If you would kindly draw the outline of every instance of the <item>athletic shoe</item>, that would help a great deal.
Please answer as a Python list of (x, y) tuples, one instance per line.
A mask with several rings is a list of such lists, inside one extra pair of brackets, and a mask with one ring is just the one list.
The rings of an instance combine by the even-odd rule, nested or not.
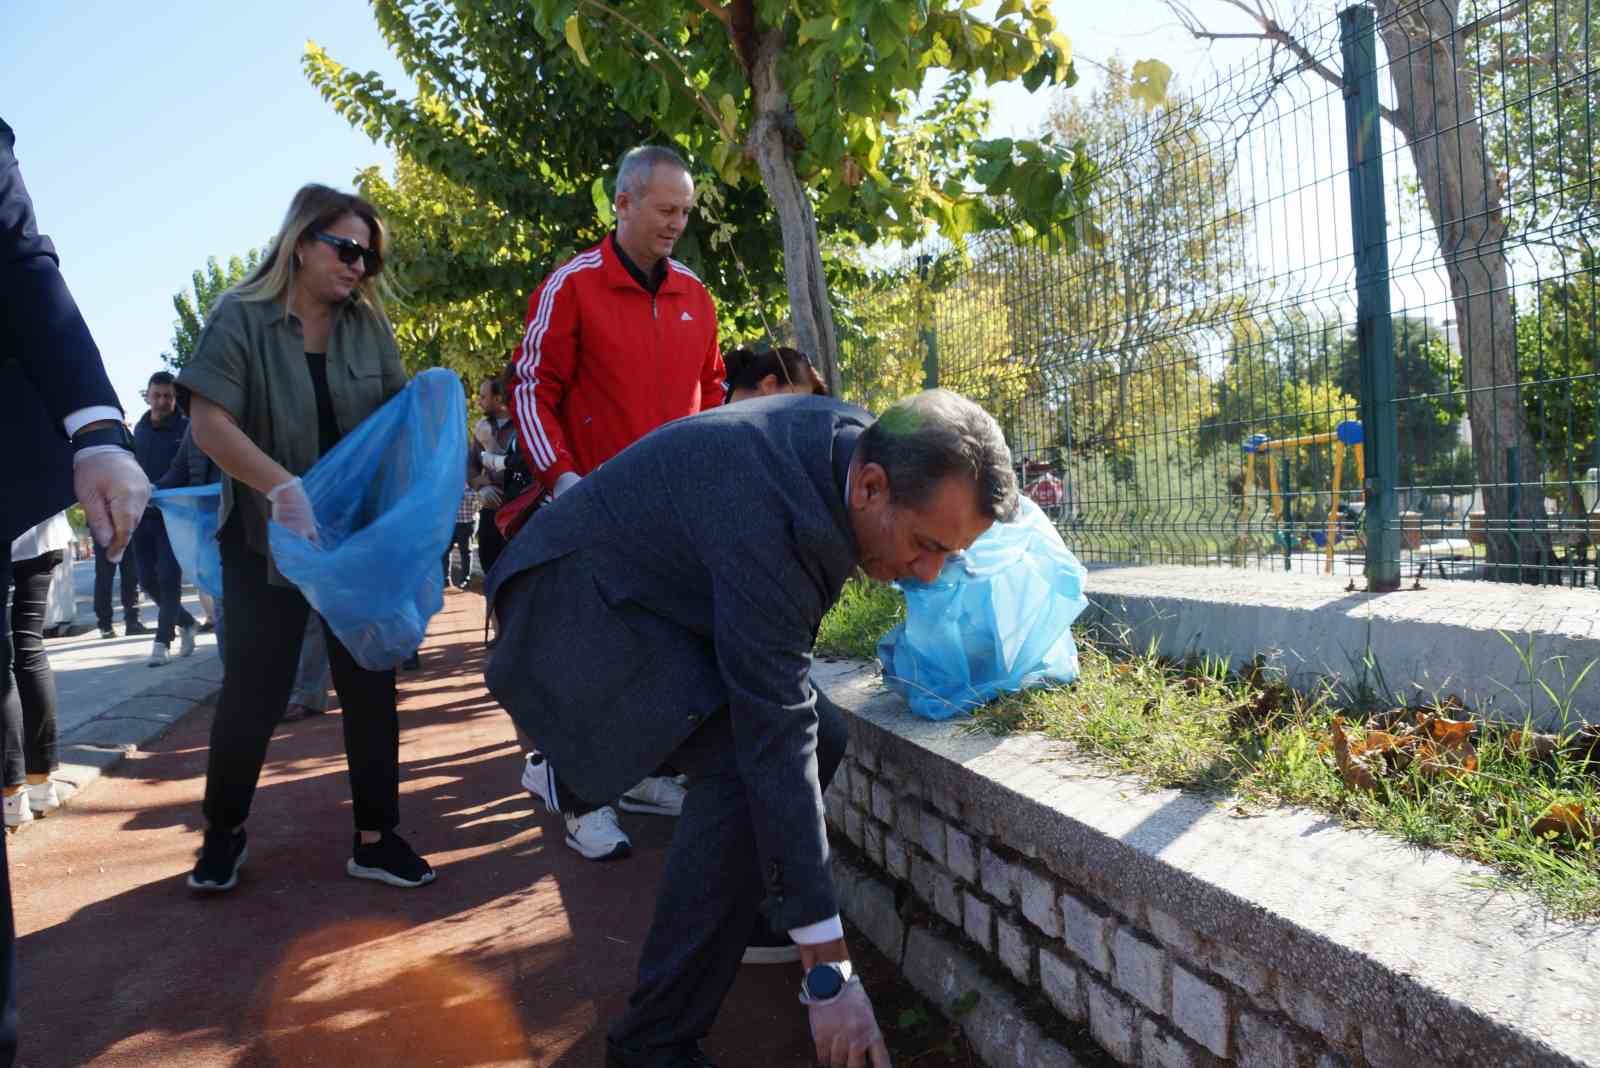
[(286, 706), (286, 711), (279, 721), (285, 723), (301, 721), (317, 715), (322, 715), (326, 713), (326, 708), (316, 708), (297, 703), (291, 703)]
[(99, 628), (100, 639), (112, 639), (118, 637), (113, 629), (110, 625), (106, 625)]
[(413, 671), (420, 670), (420, 654), (414, 653), (400, 664), (400, 670)]
[(623, 810), (631, 812), (672, 816), (677, 816), (681, 813), (686, 791), (673, 777), (648, 777), (622, 795), (619, 804)]
[(4, 825), (9, 828), (16, 828), (25, 823), (33, 821), (35, 817), (30, 804), (27, 789), (18, 790), (15, 794), (3, 796), (3, 817)]
[(567, 832), (566, 844), (587, 859), (601, 861), (626, 858), (631, 852), (631, 841), (619, 827), (616, 810), (610, 806), (604, 806), (582, 816), (564, 815)]
[(206, 892), (223, 892), (232, 890), (237, 884), (239, 872), (247, 856), (246, 835), (242, 829), (235, 832), (208, 830), (205, 833), (195, 866), (187, 879), (187, 884), (191, 890)]
[(641, 1049), (619, 1045), (607, 1038), (606, 1068), (715, 1068), (714, 1064), (693, 1041), (667, 1048)]
[(42, 817), (62, 806), (54, 781), (47, 780), (46, 782), (37, 784), (29, 784), (24, 791), (27, 794), (30, 808), (36, 816)]
[(208, 619), (198, 624), (196, 631), (203, 634), (214, 632), (215, 626), (214, 622)]
[(427, 861), (418, 856), (406, 840), (392, 831), (386, 831), (376, 843), (362, 843), (359, 832), (354, 835), (353, 854), (347, 864), (347, 873), (352, 877), (382, 882), (395, 887), (410, 888), (418, 887), (434, 881), (435, 873)]
[(167, 665), (170, 661), (169, 646), (158, 641), (153, 643), (151, 652), (146, 664), (151, 667), (159, 667)]
[(125, 621), (124, 628), (124, 634), (131, 636), (144, 635), (150, 633), (150, 629), (144, 625), (136, 618), (131, 621)]
[(533, 797), (541, 802), (546, 810), (553, 812), (561, 812), (553, 768), (543, 754), (535, 751), (526, 754), (524, 768), (521, 775), (521, 784)]
[(742, 963), (755, 965), (770, 964), (797, 963), (800, 959), (800, 952), (798, 947), (787, 934), (774, 931), (762, 916), (758, 916), (756, 923), (742, 958)]
[(179, 649), (178, 656), (183, 657), (191, 657), (195, 650), (195, 626), (178, 627), (179, 641)]

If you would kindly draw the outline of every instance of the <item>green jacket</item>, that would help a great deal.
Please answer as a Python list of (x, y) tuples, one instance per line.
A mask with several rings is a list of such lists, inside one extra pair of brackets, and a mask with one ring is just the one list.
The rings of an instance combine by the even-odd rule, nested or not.
[[(179, 374), (178, 383), (227, 411), (254, 444), (294, 475), (304, 474), (319, 458), (317, 407), (299, 320), (279, 301), (246, 301), (229, 294), (220, 299), (208, 317), (192, 357)], [(332, 323), (327, 348), (329, 390), (340, 435), (345, 435), (406, 385), (407, 378), (390, 325), (354, 299), (343, 306)], [(271, 506), (264, 495), (223, 474), (219, 530), (238, 508), (247, 545), (267, 557), (273, 582), (283, 583), (271, 561), (266, 528)]]

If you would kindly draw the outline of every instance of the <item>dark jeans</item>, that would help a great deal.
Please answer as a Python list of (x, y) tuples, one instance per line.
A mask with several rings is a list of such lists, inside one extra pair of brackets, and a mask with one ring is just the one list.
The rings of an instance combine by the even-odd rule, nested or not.
[(15, 684), (0, 704), (0, 722), (3, 726), (4, 746), (4, 786), (21, 786), (29, 774), (45, 775), (57, 768), (56, 686), (43, 641), (43, 636), (52, 572), (64, 555), (58, 550), (31, 559), (13, 562), (9, 623), (13, 656), (11, 670)]
[[(17, 1049), (16, 962), (14, 922), (4, 833), (0, 833), (0, 1068), (10, 1068), (15, 1062)], [(7, 613), (0, 612), (0, 704), (16, 700), (12, 671), (12, 644)], [(10, 544), (0, 541), (0, 589), (8, 589), (11, 582)]]
[(193, 628), (197, 622), (182, 605), (182, 573), (166, 534), (163, 519), (159, 511), (152, 509), (147, 512), (135, 531), (133, 540), (137, 546), (140, 572), (140, 583), (159, 607), (158, 624), (155, 641), (160, 644), (171, 646), (176, 627)]
[[(747, 790), (738, 772), (731, 717), (725, 711), (710, 719), (670, 756), (673, 764), (689, 774), (690, 783), (660, 883), (653, 920), (641, 956), (637, 984), (624, 1015), (610, 1030), (611, 1039), (620, 1044), (652, 1050), (698, 1040), (707, 1034), (733, 981), (758, 915), (763, 894)], [(819, 691), (816, 755), (820, 785), (825, 791), (843, 757), (848, 738), (843, 712)]]
[(478, 539), (478, 551), (480, 564), (485, 575), (490, 571), (506, 543), (495, 523), (496, 509), (482, 509), (480, 513), (477, 533)]
[[(272, 734), (286, 708), (296, 673), (309, 607), (302, 594), (293, 586), (275, 586), (267, 581), (267, 558), (245, 545), (237, 523), (230, 521), (221, 538), (224, 597), (233, 632), (225, 652), (223, 685), (211, 731), (204, 809), (209, 827), (230, 829), (245, 823)], [(355, 826), (358, 830), (387, 831), (398, 825), (398, 726), (394, 670), (372, 672), (361, 667), (331, 631), (324, 629), (334, 688), (340, 699)]]
[(106, 558), (104, 550), (97, 542), (94, 547), (95, 557), (94, 608), (100, 629), (110, 628), (113, 622), (111, 593), (114, 575), (120, 568), (121, 580), (121, 602), (124, 612), (124, 623), (139, 622), (138, 554), (131, 540), (120, 562), (114, 563)]
[(453, 549), (459, 550), (461, 564), (459, 573), (461, 577), (453, 583), (464, 588), (471, 576), (471, 541), (473, 526), (470, 522), (457, 522), (454, 527), (451, 543), (446, 547), (442, 561), (444, 580), (447, 585), (451, 583), (450, 561)]

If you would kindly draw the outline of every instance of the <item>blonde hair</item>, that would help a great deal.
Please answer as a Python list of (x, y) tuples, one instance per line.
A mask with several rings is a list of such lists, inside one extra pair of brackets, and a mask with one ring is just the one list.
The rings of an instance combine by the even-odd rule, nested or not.
[[(278, 232), (259, 266), (229, 291), (241, 301), (283, 301), (287, 315), (288, 295), (294, 283), (297, 269), (295, 251), (301, 241), (335, 223), (344, 215), (353, 214), (368, 224), (372, 249), (382, 255), (386, 244), (386, 231), (375, 208), (361, 197), (312, 182), (301, 187), (294, 196)], [(381, 320), (388, 321), (383, 300), (392, 294), (384, 275), (364, 275), (352, 296)]]

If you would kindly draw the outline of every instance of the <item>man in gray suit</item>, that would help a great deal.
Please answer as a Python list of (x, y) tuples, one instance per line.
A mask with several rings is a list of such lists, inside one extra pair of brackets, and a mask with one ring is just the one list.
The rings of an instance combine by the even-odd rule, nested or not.
[(937, 389), (899, 402), (875, 422), (862, 410), (826, 398), (782, 396), (722, 408), (666, 424), (612, 459), (535, 516), (505, 551), (488, 579), (487, 593), (504, 630), (485, 673), (490, 691), (561, 770), (571, 791), (591, 800), (614, 797), (668, 759), (691, 778), (628, 1010), (608, 1035), (609, 1068), (707, 1068), (699, 1046), (733, 980), (758, 912), (801, 945), (802, 989), (820, 1064), (841, 1068), (890, 1063), (869, 1000), (851, 971), (829, 868), (821, 792), (842, 751), (839, 713), (819, 700), (809, 678), (816, 628), (857, 565), (878, 580), (935, 577), (949, 554), (966, 548), (995, 521), (1013, 517), (1018, 496), (1008, 450), (996, 422), (970, 401)]

